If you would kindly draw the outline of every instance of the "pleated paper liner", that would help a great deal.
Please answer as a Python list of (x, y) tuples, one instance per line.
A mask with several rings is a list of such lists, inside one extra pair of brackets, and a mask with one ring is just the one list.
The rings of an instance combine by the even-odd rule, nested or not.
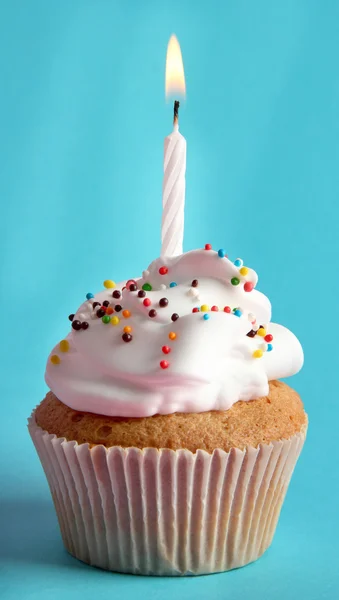
[(200, 449), (194, 454), (188, 450), (146, 449), (96, 446), (90, 449), (88, 445), (66, 440), (44, 432), (36, 423), (33, 411), (28, 427), (46, 474), (54, 502), (65, 547), (75, 557), (91, 565), (118, 572), (151, 575), (197, 575), (224, 571), (246, 565), (261, 556), (271, 543), (288, 485), (306, 436), (306, 429), (289, 439), (243, 450), (233, 449), (229, 452), (215, 450), (212, 455)]

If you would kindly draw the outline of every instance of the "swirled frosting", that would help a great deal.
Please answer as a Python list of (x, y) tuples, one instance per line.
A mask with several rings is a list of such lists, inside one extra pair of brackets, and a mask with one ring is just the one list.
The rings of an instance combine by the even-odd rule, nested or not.
[(200, 412), (212, 410), (226, 410), (239, 400), (251, 400), (268, 394), (268, 380), (290, 376), (299, 371), (303, 363), (303, 351), (295, 335), (282, 326), (271, 322), (271, 306), (267, 297), (255, 289), (257, 274), (243, 265), (241, 259), (231, 262), (222, 250), (202, 249), (188, 252), (173, 258), (160, 258), (152, 262), (141, 278), (117, 285), (109, 281), (104, 290), (94, 295), (90, 294), (73, 317), (72, 328), (66, 339), (57, 344), (51, 353), (46, 367), (46, 382), (59, 399), (73, 409), (111, 416), (138, 417), (179, 412)]

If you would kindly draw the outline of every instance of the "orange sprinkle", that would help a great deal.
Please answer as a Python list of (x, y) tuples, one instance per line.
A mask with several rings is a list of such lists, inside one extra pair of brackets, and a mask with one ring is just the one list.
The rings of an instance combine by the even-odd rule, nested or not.
[(170, 332), (168, 337), (170, 338), (168, 339), (175, 340), (177, 336), (175, 332)]
[(123, 312), (122, 313), (125, 318), (129, 318), (131, 315), (130, 311), (128, 310), (123, 310)]
[(129, 326), (125, 326), (123, 330), (125, 333), (131, 333), (132, 329), (133, 328)]
[(51, 363), (55, 365), (61, 364), (60, 363), (61, 361), (58, 355), (52, 355), (50, 358)]
[(109, 315), (110, 315), (114, 312), (112, 307), (107, 307), (106, 310), (106, 314)]

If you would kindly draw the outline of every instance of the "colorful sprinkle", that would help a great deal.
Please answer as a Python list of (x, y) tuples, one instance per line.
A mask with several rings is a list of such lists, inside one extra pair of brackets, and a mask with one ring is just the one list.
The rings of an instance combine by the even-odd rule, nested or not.
[(226, 254), (225, 250), (223, 249), (219, 249), (218, 251), (218, 255), (220, 258), (224, 258)]
[(125, 318), (129, 318), (131, 316), (131, 312), (129, 310), (125, 309), (126, 310), (123, 310), (122, 314)]
[(200, 309), (202, 312), (206, 312), (210, 310), (210, 307), (206, 304), (202, 304), (204, 305), (201, 305)]
[(118, 304), (116, 306), (115, 304), (115, 308), (114, 306), (116, 312), (120, 312), (122, 310), (122, 306)]
[(243, 260), (239, 258), (238, 258), (234, 261), (234, 265), (237, 267), (242, 267), (243, 265)]
[(137, 285), (135, 283), (131, 283), (129, 286), (129, 290), (132, 292), (138, 291), (137, 290)]
[(149, 314), (149, 317), (154, 318), (157, 316), (157, 311), (155, 309), (151, 309), (148, 314)]
[(165, 354), (169, 354), (171, 352), (171, 348), (169, 346), (165, 345), (162, 348), (162, 352)]
[(203, 316), (204, 321), (205, 320), (208, 320), (210, 317), (211, 316), (207, 313), (206, 312)]
[(131, 290), (130, 289), (131, 284), (132, 285), (136, 285), (136, 284), (135, 280), (131, 279), (127, 281), (126, 284), (127, 289), (129, 289), (130, 291), (135, 291), (136, 291), (137, 287), (135, 290), (133, 289)]
[(61, 360), (59, 356), (57, 355), (53, 355), (50, 357), (50, 361), (51, 363), (56, 365), (61, 363)]
[(267, 346), (267, 351), (269, 352), (273, 350), (273, 346), (270, 342)]
[(82, 322), (81, 326), (83, 330), (84, 330), (88, 329), (89, 325), (89, 323), (85, 321), (83, 322)]
[(105, 280), (103, 283), (103, 284), (106, 289), (110, 289), (115, 287), (116, 285), (114, 281), (110, 280)]
[(215, 305), (211, 307), (211, 311), (218, 312), (216, 311), (220, 311), (219, 310), (218, 306)]
[(87, 293), (86, 295), (86, 299), (89, 300), (95, 297), (94, 296), (92, 293)]
[(143, 290), (139, 290), (138, 295), (139, 298), (144, 298), (146, 296), (146, 292)]
[(144, 285), (143, 283), (142, 289), (145, 291), (152, 291), (152, 287), (150, 283), (145, 283)]
[(100, 308), (100, 309), (97, 310), (96, 314), (98, 318), (102, 318), (106, 313), (105, 309)]
[(105, 324), (106, 324), (110, 323), (110, 319), (111, 320), (109, 316), (108, 315), (104, 315), (102, 318), (102, 322)]
[(241, 317), (242, 315), (242, 311), (239, 309), (235, 309), (234, 311), (234, 315), (238, 317)]
[(127, 343), (131, 341), (132, 341), (132, 335), (129, 333), (123, 333), (122, 338), (123, 341)]
[(120, 323), (120, 319), (115, 315), (116, 316), (111, 317), (110, 321), (111, 325), (114, 325), (115, 326), (119, 324)]
[(59, 346), (61, 352), (68, 352), (70, 348), (70, 345), (67, 339), (60, 341)]
[(177, 336), (175, 332), (170, 332), (168, 337), (170, 338), (168, 339), (175, 340)]
[(254, 284), (251, 282), (249, 281), (244, 284), (244, 291), (247, 292), (251, 292), (254, 288)]
[(164, 275), (166, 275), (168, 272), (168, 268), (165, 266), (163, 266), (159, 268), (159, 274)]
[(192, 313), (196, 313), (201, 311), (200, 310), (198, 307), (195, 307), (192, 309)]
[(81, 322), (78, 320), (73, 320), (72, 323), (72, 328), (77, 331), (81, 329)]
[(252, 356), (254, 357), (252, 358), (261, 358), (263, 355), (263, 351), (264, 350), (258, 349), (254, 351)]
[(106, 310), (106, 314), (109, 315), (113, 314), (113, 312), (114, 312), (112, 307), (107, 307)]
[(256, 331), (252, 329), (252, 330), (249, 331), (246, 335), (251, 338), (254, 338), (256, 334)]
[(169, 285), (170, 288), (176, 287), (177, 285), (177, 283), (175, 282), (171, 282)]
[(96, 302), (98, 301), (94, 302), (93, 302), (92, 306), (93, 310), (98, 306), (101, 306), (100, 302)]
[(232, 285), (236, 286), (239, 285), (240, 281), (239, 278), (235, 277), (234, 276), (231, 280)]
[(273, 335), (269, 334), (267, 334), (264, 339), (266, 339), (264, 340), (268, 343), (273, 341)]
[(161, 298), (159, 301), (159, 306), (161, 307), (165, 307), (167, 306), (169, 302), (167, 298)]
[(212, 250), (212, 245), (208, 243), (206, 244), (205, 245), (205, 250)]
[(107, 308), (109, 305), (110, 304), (109, 301), (107, 301), (107, 300), (103, 302), (102, 305), (103, 306)]
[(191, 286), (194, 287), (198, 287), (198, 281), (199, 280), (195, 279), (193, 280), (192, 281)]
[(231, 312), (231, 307), (227, 306), (224, 307), (224, 312), (229, 313)]
[(174, 322), (178, 320), (179, 319), (179, 315), (177, 313), (173, 313), (171, 316), (171, 320)]
[(260, 327), (257, 332), (257, 336), (258, 335), (262, 337), (265, 337), (266, 336), (266, 332), (265, 328), (261, 327)]
[(143, 301), (143, 305), (147, 307), (149, 307), (151, 304), (151, 300), (149, 298), (145, 298)]
[(169, 362), (165, 360), (161, 360), (163, 361), (160, 361), (160, 367), (163, 369), (167, 369), (169, 366)]
[(239, 271), (239, 272), (242, 276), (246, 276), (249, 272), (249, 269), (246, 267), (241, 267)]
[(125, 326), (123, 329), (124, 332), (127, 333), (131, 333), (132, 331), (132, 327), (128, 326)]
[(113, 291), (112, 295), (115, 299), (119, 299), (121, 296), (121, 292), (118, 290), (114, 290), (116, 291)]
[(70, 314), (68, 317), (69, 320), (72, 321), (73, 321), (75, 315), (74, 314)]

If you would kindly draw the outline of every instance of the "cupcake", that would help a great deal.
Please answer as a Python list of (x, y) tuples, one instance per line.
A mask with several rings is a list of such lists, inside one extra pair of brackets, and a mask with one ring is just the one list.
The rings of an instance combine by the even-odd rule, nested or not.
[(29, 419), (29, 430), (47, 476), (66, 549), (80, 560), (107, 570), (150, 575), (193, 575), (219, 572), (242, 566), (259, 558), (271, 543), (291, 476), (306, 437), (307, 416), (297, 392), (278, 380), (298, 372), (303, 362), (302, 348), (296, 337), (283, 326), (271, 322), (271, 307), (268, 298), (255, 289), (257, 274), (240, 260), (230, 261), (223, 251), (215, 252), (208, 244), (205, 248), (153, 261), (141, 278), (117, 285), (111, 280), (104, 281), (104, 290), (96, 294), (90, 293), (75, 314), (70, 315), (71, 331), (50, 353), (46, 370), (46, 382), (51, 390)]

